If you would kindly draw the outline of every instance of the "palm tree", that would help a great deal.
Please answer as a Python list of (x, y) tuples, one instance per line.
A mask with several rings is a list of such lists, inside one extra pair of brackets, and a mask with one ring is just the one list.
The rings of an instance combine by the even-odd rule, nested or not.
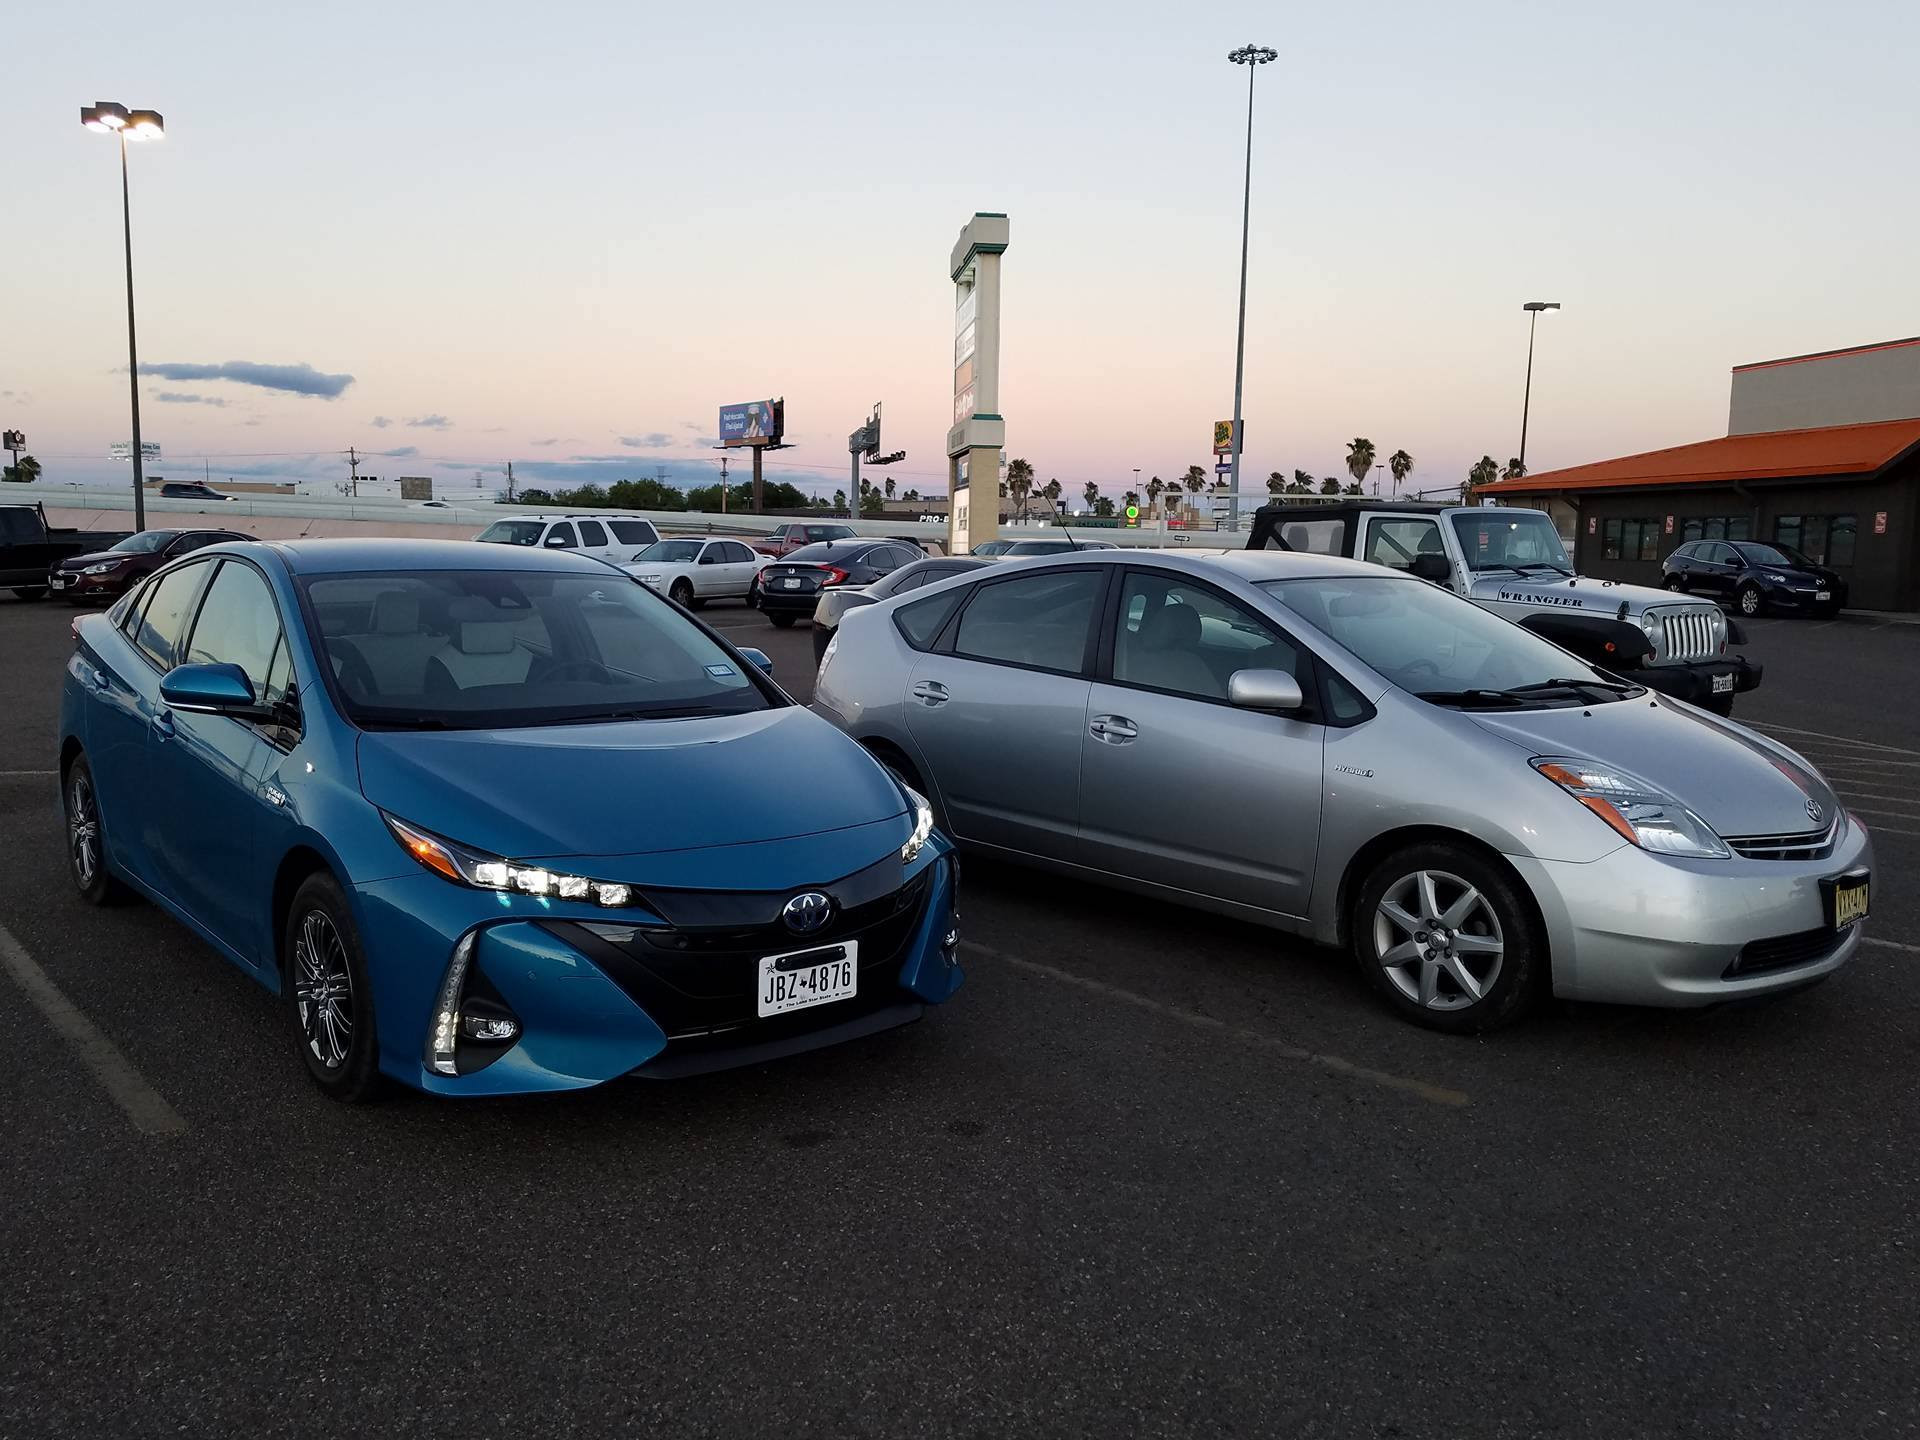
[(10, 482), (31, 483), (37, 480), (42, 472), (42, 467), (35, 457), (29, 454), (20, 457), (17, 464), (4, 467), (4, 480)]
[(1357, 437), (1350, 443), (1346, 463), (1347, 472), (1357, 481), (1364, 481), (1375, 462), (1376, 449), (1372, 441), (1363, 437)]
[(1509, 460), (1502, 471), (1500, 479), (1514, 480), (1522, 478), (1527, 474), (1527, 468), (1523, 462), (1516, 457)]
[(1341, 484), (1336, 477), (1329, 476), (1324, 478), (1321, 484), (1321, 494), (1326, 495), (1337, 495), (1341, 493)]
[(1343, 489), (1341, 493), (1348, 495), (1363, 495), (1362, 481), (1354, 480), (1348, 483)]
[(1032, 491), (1034, 475), (1033, 468), (1027, 460), (1016, 458), (1008, 464), (1006, 478), (1007, 492), (1018, 507), (1018, 513), (1025, 518), (1027, 498)]
[(1089, 511), (1094, 510), (1100, 497), (1098, 485), (1091, 481), (1087, 481), (1083, 487), (1082, 493)]
[(1146, 488), (1149, 501), (1149, 510), (1151, 511), (1159, 506), (1160, 498), (1162, 494), (1167, 488), (1166, 482), (1156, 475), (1151, 478)]
[(1205, 489), (1208, 483), (1205, 470), (1200, 465), (1190, 465), (1183, 478), (1184, 487), (1196, 496)]
[(1287, 484), (1284, 474), (1276, 470), (1269, 475), (1265, 484), (1271, 495), (1278, 496), (1284, 492)]
[(1122, 502), (1124, 507), (1137, 508), (1140, 502), (1140, 496), (1138, 492), (1133, 490), (1129, 490), (1124, 493)]
[(1178, 490), (1170, 487), (1165, 496), (1164, 507), (1167, 517), (1171, 520), (1180, 506), (1181, 500)]
[(1499, 475), (1499, 465), (1489, 454), (1484, 456), (1471, 467), (1465, 484), (1462, 489), (1463, 502), (1470, 503), (1474, 493), (1479, 487), (1492, 483)]
[(892, 477), (887, 477), (884, 483), (884, 491), (886, 499), (890, 501), (894, 498), (896, 483)]
[(1063, 490), (1057, 478), (1050, 478), (1046, 485), (1042, 487), (1041, 492), (1048, 502), (1051, 510), (1058, 513), (1058, 502)]
[(1314, 478), (1307, 472), (1300, 469), (1295, 469), (1292, 480), (1287, 487), (1289, 493), (1300, 494), (1311, 494), (1314, 487)]
[(833, 506), (836, 511), (844, 511), (847, 507), (847, 495), (845, 489), (838, 489), (834, 492), (833, 501)]
[(1398, 449), (1390, 456), (1387, 463), (1394, 482), (1394, 488), (1396, 495), (1414, 467), (1414, 459), (1403, 449)]

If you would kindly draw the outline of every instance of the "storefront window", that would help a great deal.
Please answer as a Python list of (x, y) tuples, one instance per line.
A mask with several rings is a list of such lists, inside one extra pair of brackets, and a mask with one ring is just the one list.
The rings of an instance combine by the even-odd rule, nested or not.
[(1858, 517), (1850, 514), (1834, 515), (1780, 516), (1775, 519), (1773, 535), (1775, 542), (1798, 550), (1816, 563), (1836, 566), (1854, 564)]
[(1603, 523), (1602, 559), (1658, 561), (1663, 534), (1663, 522), (1657, 518), (1636, 518), (1620, 520), (1610, 519)]
[(1746, 540), (1751, 538), (1751, 523), (1749, 515), (1733, 516), (1689, 517), (1682, 523), (1682, 537), (1684, 541), (1707, 540)]

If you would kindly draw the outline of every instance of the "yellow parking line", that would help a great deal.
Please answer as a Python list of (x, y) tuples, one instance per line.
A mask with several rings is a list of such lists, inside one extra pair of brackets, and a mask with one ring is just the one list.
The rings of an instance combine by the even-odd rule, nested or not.
[(1190, 1027), (1227, 1035), (1286, 1059), (1316, 1067), (1453, 1108), (1465, 1106), (1471, 1102), (1464, 1092), (1360, 1065), (1337, 1056), (1312, 1051), (1257, 1032), (1230, 1025), (1221, 1020), (1168, 1005), (1132, 991), (1062, 969), (1018, 957), (971, 941), (962, 941), (962, 947), (998, 962), (1143, 1009)]
[(159, 1093), (152, 1088), (116, 1046), (58, 988), (5, 927), (0, 927), (0, 962), (32, 1002), (74, 1050), (81, 1061), (139, 1130), (157, 1137), (184, 1133), (187, 1124)]

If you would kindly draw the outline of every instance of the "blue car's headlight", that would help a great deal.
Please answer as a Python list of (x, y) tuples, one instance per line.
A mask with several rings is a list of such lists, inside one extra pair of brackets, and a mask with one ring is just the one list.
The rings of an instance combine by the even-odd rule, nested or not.
[(383, 812), (383, 818), (401, 847), (422, 866), (452, 882), (476, 888), (586, 901), (609, 907), (624, 907), (633, 901), (632, 887), (625, 884), (599, 881), (538, 867), (519, 866), (501, 857), (478, 852), (419, 829)]
[(931, 836), (933, 827), (933, 817), (929, 802), (909, 786), (900, 782), (900, 787), (914, 812), (914, 829), (901, 851), (902, 862), (911, 862), (921, 853)]

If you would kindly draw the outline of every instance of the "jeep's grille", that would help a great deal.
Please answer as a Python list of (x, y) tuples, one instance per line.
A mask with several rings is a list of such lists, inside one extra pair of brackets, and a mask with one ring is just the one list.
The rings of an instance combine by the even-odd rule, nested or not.
[(1720, 652), (1721, 619), (1715, 610), (1704, 608), (1664, 611), (1665, 638), (1655, 657), (1658, 663), (1686, 663), (1717, 658)]

